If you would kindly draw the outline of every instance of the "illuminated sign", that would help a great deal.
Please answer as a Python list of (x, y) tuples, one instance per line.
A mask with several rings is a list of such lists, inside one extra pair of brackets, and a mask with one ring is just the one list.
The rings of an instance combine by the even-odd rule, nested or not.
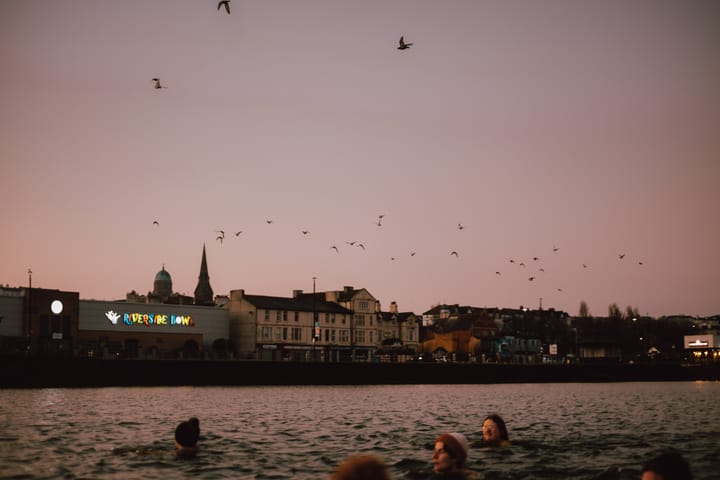
[(106, 318), (115, 326), (122, 318), (122, 324), (129, 325), (143, 325), (148, 327), (155, 326), (185, 326), (194, 327), (195, 325), (192, 316), (188, 315), (159, 314), (151, 313), (128, 313), (120, 314), (111, 310), (105, 313)]
[(707, 347), (709, 346), (709, 342), (707, 341), (702, 341), (698, 339), (688, 343), (688, 346), (691, 347)]

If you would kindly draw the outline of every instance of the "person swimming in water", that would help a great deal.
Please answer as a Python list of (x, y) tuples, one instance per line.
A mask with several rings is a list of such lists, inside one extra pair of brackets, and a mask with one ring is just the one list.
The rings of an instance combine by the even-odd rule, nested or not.
[(648, 461), (643, 467), (641, 480), (693, 480), (688, 463), (679, 453), (673, 452), (669, 452), (658, 456)]
[(370, 454), (356, 454), (348, 457), (339, 464), (331, 476), (329, 480), (391, 480), (391, 477), (384, 462), (380, 457)]
[(192, 457), (196, 455), (198, 450), (197, 443), (199, 439), (200, 430), (199, 425), (199, 421), (195, 416), (186, 421), (182, 422), (175, 428), (175, 445), (177, 457)]
[(465, 468), (469, 449), (469, 445), (465, 436), (459, 433), (454, 432), (452, 433), (444, 433), (440, 435), (435, 439), (434, 450), (432, 457), (433, 473), (427, 480), (436, 480), (443, 479), (452, 480), (469, 479), (468, 471)]
[(509, 435), (504, 421), (498, 414), (490, 414), (483, 419), (482, 427), (483, 441), (486, 446), (500, 446), (500, 447), (509, 445)]

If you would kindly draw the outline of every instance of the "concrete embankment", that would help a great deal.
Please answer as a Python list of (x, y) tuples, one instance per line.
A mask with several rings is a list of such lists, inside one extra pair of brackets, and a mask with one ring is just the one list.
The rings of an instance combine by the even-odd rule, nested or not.
[(65, 358), (12, 358), (0, 358), (0, 387), (13, 388), (135, 386), (286, 385), (427, 384), (469, 384), (579, 382), (674, 381), (720, 380), (720, 365), (495, 365), (423, 363), (332, 363), (178, 360), (108, 360)]

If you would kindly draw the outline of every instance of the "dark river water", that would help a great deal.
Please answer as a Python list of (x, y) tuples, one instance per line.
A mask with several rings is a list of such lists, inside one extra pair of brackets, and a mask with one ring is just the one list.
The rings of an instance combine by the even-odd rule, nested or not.
[[(101, 478), (299, 479), (327, 478), (335, 465), (354, 452), (376, 453), (385, 459), (395, 479), (417, 479), (429, 472), (434, 438), (443, 431), (460, 431), (472, 442), (480, 440), (481, 421), (487, 413), (497, 412), (506, 419), (512, 445), (503, 449), (471, 448), (468, 466), (486, 479), (639, 479), (642, 462), (671, 447), (681, 452), (689, 461), (696, 479), (720, 479), (720, 382), (633, 383), (265, 387), (163, 387), (0, 390), (0, 478), (46, 479)], [(194, 415), (200, 419), (201, 430), (200, 453), (193, 459), (176, 459), (173, 449), (173, 432), (177, 423)]]

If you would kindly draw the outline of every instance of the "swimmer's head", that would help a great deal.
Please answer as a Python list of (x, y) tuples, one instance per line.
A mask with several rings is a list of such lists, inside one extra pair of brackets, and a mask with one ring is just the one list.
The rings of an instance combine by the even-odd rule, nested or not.
[(175, 440), (177, 448), (186, 447), (192, 447), (196, 446), (199, 436), (199, 426), (195, 423), (193, 423), (191, 418), (191, 421), (182, 422), (176, 427), (175, 434)]

